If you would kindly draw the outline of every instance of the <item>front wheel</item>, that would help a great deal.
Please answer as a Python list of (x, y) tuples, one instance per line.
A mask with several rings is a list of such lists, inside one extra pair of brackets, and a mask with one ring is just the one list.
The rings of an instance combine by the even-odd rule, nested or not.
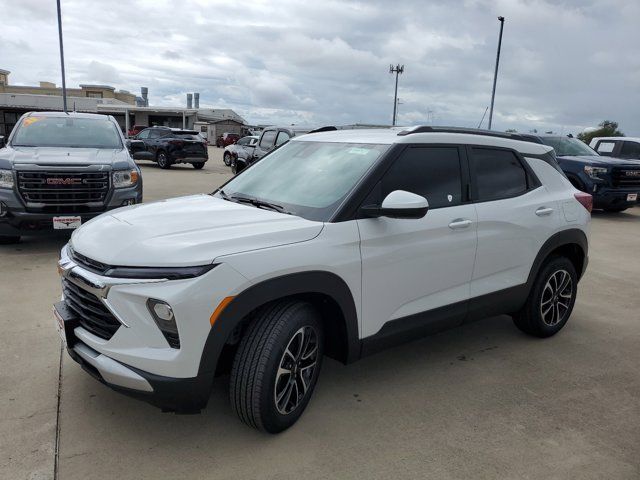
[(323, 331), (319, 314), (311, 304), (299, 301), (281, 301), (266, 306), (257, 315), (241, 342), (233, 363), (230, 384), (230, 398), (233, 409), (244, 423), (259, 430), (271, 433), (278, 433), (292, 426), (302, 414), (310, 399), (319, 375), (323, 353)]
[(195, 169), (199, 169), (198, 170), (203, 168), (205, 164), (204, 162), (200, 162), (198, 163), (194, 163), (192, 164)]
[(231, 165), (231, 170), (234, 175), (235, 175), (241, 172), (245, 167), (244, 163), (242, 162), (238, 162), (237, 159), (234, 163), (233, 161)]
[(567, 257), (554, 256), (549, 259), (539, 272), (524, 307), (514, 317), (514, 322), (519, 329), (528, 334), (542, 338), (552, 336), (562, 329), (571, 315), (576, 299), (578, 278), (573, 264)]
[(157, 154), (157, 162), (160, 168), (165, 169), (169, 169), (171, 166), (171, 162), (166, 152), (162, 151)]
[(225, 152), (223, 156), (223, 161), (226, 166), (230, 166), (231, 164), (231, 156), (229, 152)]

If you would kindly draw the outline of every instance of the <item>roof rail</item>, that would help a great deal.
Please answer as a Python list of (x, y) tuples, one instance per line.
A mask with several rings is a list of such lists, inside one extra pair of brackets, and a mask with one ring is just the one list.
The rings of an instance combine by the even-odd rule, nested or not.
[(400, 136), (404, 136), (417, 133), (454, 133), (478, 135), (505, 138), (516, 140), (526, 140), (521, 134), (517, 133), (500, 132), (488, 130), (460, 127), (421, 126), (417, 126), (401, 131), (396, 135)]

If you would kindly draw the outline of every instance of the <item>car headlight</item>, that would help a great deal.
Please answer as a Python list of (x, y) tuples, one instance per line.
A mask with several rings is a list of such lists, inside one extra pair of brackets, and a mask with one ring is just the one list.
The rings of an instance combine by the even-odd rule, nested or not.
[(14, 181), (13, 174), (12, 170), (10, 170), (0, 169), (0, 188), (6, 188), (10, 189), (14, 187)]
[(112, 175), (113, 183), (114, 187), (117, 188), (129, 187), (135, 185), (138, 180), (138, 172), (135, 170), (123, 170), (121, 171), (114, 171)]
[(584, 169), (585, 173), (587, 173), (591, 178), (601, 180), (603, 179), (599, 176), (607, 173), (607, 168), (603, 167), (585, 166)]

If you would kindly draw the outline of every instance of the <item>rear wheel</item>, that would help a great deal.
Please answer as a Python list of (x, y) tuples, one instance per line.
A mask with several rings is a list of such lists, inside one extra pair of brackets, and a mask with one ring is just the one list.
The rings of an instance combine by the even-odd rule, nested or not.
[(20, 236), (0, 236), (0, 245), (5, 245), (16, 244), (20, 242)]
[(514, 317), (514, 322), (519, 329), (528, 334), (539, 337), (548, 337), (557, 333), (567, 322), (572, 312), (575, 302), (577, 290), (577, 276), (575, 268), (570, 260), (565, 257), (555, 256), (549, 259), (539, 272), (524, 307)]
[(229, 152), (225, 152), (223, 156), (223, 161), (226, 166), (230, 166), (231, 164), (231, 156)]
[(195, 169), (202, 169), (204, 167), (205, 163), (204, 162), (200, 162), (198, 163), (194, 163), (192, 164)]
[(162, 151), (159, 151), (157, 155), (157, 162), (160, 168), (165, 169), (169, 169), (171, 166), (171, 162), (166, 152)]
[(278, 433), (292, 426), (302, 414), (310, 399), (318, 377), (323, 354), (323, 332), (319, 314), (311, 304), (299, 301), (283, 301), (270, 304), (261, 310), (243, 338), (236, 354), (232, 368), (230, 384), (230, 398), (233, 409), (242, 421), (253, 428), (271, 433)]

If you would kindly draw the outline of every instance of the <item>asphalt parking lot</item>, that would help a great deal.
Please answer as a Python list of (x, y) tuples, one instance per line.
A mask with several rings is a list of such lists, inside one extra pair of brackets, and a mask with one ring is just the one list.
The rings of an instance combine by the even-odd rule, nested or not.
[[(111, 391), (87, 375), (65, 354), (60, 365), (60, 342), (53, 324), (51, 305), (61, 296), (55, 261), (65, 238), (27, 238), (17, 246), (0, 246), (0, 401), (3, 407), (0, 422), (0, 478), (21, 479), (59, 479), (252, 478), (352, 478), (385, 479), (389, 478), (632, 479), (640, 478), (640, 207), (620, 214), (593, 213), (589, 268), (579, 287), (578, 300), (569, 324), (555, 337), (543, 341), (522, 335), (507, 316), (495, 317), (384, 352), (348, 366), (327, 359), (310, 407), (295, 426), (279, 436), (267, 436), (246, 427), (235, 418), (228, 403), (228, 376), (216, 380), (208, 407), (200, 416), (176, 416)], [(211, 190), (231, 176), (221, 161), (222, 150), (211, 148), (211, 160), (200, 172), (187, 165), (164, 171), (151, 164), (142, 165), (146, 201)]]

